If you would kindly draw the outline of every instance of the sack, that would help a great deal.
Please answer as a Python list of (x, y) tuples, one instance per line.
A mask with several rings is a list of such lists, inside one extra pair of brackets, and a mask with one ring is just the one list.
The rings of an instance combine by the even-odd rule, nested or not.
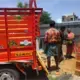
[(68, 42), (67, 40), (67, 44), (71, 44), (72, 46), (73, 42), (74, 41), (69, 40)]

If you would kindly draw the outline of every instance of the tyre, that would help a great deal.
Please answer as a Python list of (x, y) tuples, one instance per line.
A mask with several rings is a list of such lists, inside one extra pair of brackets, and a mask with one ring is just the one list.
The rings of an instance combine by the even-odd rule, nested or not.
[(19, 80), (19, 76), (20, 76), (17, 70), (11, 69), (0, 69), (0, 80)]

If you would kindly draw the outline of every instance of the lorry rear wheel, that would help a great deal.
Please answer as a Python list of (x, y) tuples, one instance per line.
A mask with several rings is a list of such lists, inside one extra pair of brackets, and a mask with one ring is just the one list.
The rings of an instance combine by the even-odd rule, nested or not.
[(0, 80), (19, 80), (19, 75), (18, 71), (17, 71), (13, 69), (1, 69), (0, 72)]

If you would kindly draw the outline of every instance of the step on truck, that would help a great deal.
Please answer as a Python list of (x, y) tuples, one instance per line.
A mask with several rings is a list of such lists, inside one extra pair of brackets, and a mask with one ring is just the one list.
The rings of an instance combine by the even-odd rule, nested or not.
[[(29, 0), (29, 8), (0, 8), (0, 80), (19, 80), (20, 77), (19, 72), (24, 73), (22, 74), (26, 75), (25, 70), (26, 67), (27, 69), (27, 66), (31, 66), (33, 70), (41, 70), (41, 66), (39, 66), (36, 54), (36, 39), (40, 34), (39, 24), (40, 18), (42, 12), (42, 8), (37, 8), (36, 1), (37, 0)], [(33, 4), (34, 2), (34, 6)]]

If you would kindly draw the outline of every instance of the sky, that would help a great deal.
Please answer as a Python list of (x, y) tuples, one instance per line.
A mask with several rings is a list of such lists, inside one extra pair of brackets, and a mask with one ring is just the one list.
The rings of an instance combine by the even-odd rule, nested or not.
[[(50, 12), (50, 17), (57, 22), (61, 22), (61, 17), (64, 15), (73, 14), (73, 12), (78, 16), (80, 17), (80, 0), (36, 0), (37, 2), (37, 6), (41, 8), (43, 8), (43, 10), (48, 12), (49, 14)], [(17, 3), (20, 1), (24, 3), (25, 2), (29, 0), (0, 0), (0, 7), (16, 7)]]

